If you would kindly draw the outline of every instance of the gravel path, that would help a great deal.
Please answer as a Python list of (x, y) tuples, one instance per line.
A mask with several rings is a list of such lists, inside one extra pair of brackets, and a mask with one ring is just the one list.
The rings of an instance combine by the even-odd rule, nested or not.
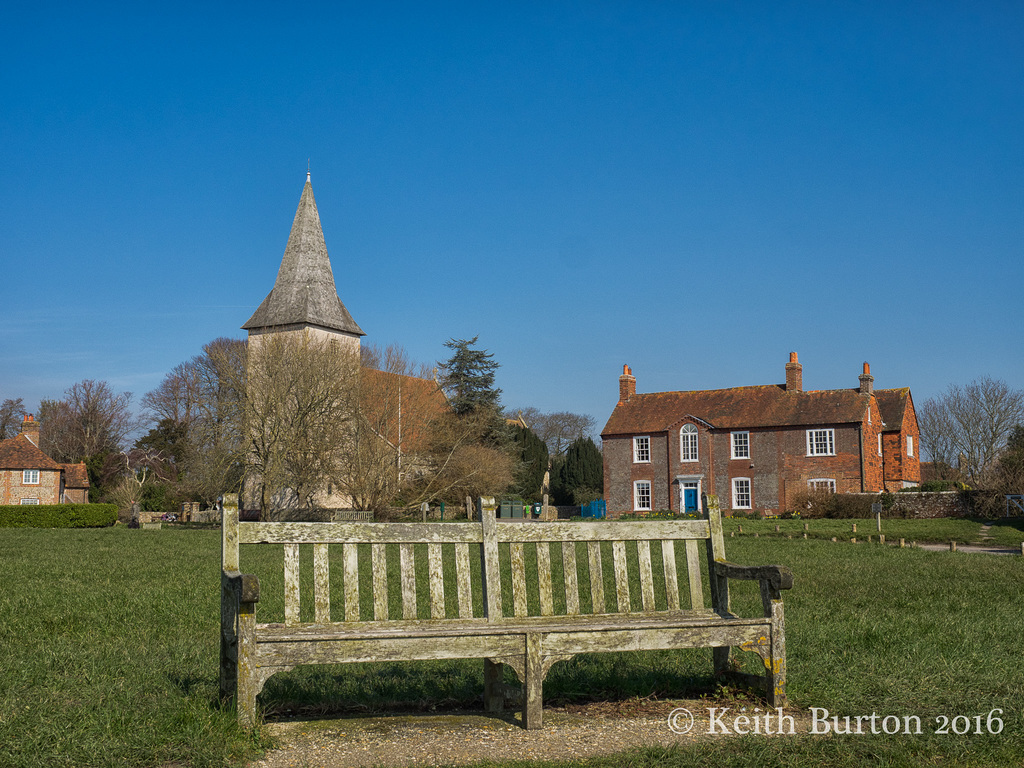
[[(753, 711), (754, 703), (718, 704), (702, 701), (634, 701), (615, 704), (597, 704), (564, 709), (545, 708), (543, 729), (525, 732), (518, 723), (518, 715), (500, 719), (477, 714), (391, 716), (270, 723), (266, 726), (282, 746), (250, 764), (250, 768), (340, 768), (467, 765), (484, 760), (572, 760), (619, 752), (636, 747), (685, 743), (704, 738), (722, 738), (708, 735), (708, 707), (729, 705), (736, 714), (745, 706)], [(684, 706), (695, 715), (693, 729), (682, 735), (674, 733), (668, 726), (669, 712)], [(796, 719), (796, 732), (807, 732), (804, 714), (786, 711)]]

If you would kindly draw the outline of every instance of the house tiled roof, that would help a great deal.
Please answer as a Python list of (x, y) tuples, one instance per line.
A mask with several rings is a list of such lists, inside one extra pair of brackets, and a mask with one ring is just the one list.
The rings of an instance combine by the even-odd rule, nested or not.
[(627, 402), (617, 404), (601, 435), (631, 434), (666, 431), (686, 417), (693, 417), (708, 423), (713, 427), (727, 429), (856, 423), (863, 419), (869, 396), (855, 389), (812, 391), (787, 391), (783, 385), (762, 385), (715, 390), (653, 393), (632, 395)]
[(878, 403), (880, 413), (885, 426), (885, 431), (901, 431), (903, 427), (903, 421), (910, 392), (910, 388), (900, 388), (896, 389), (875, 390), (874, 394)]
[(65, 485), (65, 489), (88, 489), (90, 486), (87, 469), (85, 463), (81, 462), (76, 464), (65, 464), (61, 465), (64, 471)]
[(241, 328), (248, 330), (298, 325), (311, 325), (361, 336), (365, 335), (339, 298), (308, 173), (274, 287), (255, 312)]
[(22, 433), (17, 436), (0, 442), (0, 469), (16, 470), (21, 469), (32, 469), (60, 471), (63, 466), (47, 456)]

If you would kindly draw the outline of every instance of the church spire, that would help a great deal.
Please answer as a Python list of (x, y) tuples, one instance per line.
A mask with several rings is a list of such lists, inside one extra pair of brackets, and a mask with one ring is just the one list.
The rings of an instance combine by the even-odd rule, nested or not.
[(285, 326), (313, 326), (358, 337), (365, 334), (339, 299), (307, 168), (307, 176), (274, 287), (251, 317), (241, 328), (252, 331), (286, 330)]

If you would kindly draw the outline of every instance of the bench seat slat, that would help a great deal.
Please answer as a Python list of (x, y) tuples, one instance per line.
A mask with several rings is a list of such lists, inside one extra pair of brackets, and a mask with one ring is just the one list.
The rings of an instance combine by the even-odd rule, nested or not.
[(458, 612), (459, 618), (471, 618), (473, 614), (473, 593), (471, 579), (469, 549), (472, 545), (457, 543), (455, 547), (456, 584), (458, 600)]
[(373, 577), (374, 601), (374, 619), (379, 620), (387, 620), (389, 616), (388, 585), (386, 553), (386, 544), (374, 543), (371, 549), (371, 561)]
[(286, 624), (298, 624), (300, 620), (300, 593), (299, 570), (299, 544), (284, 544), (284, 582), (285, 620)]
[(566, 614), (575, 615), (579, 614), (579, 593), (576, 560), (576, 551), (575, 542), (563, 542), (561, 546), (562, 550), (566, 605)]
[(428, 582), (430, 598), (430, 611), (432, 619), (438, 619), (445, 618), (446, 612), (441, 544), (432, 543), (428, 545)]
[(344, 576), (345, 622), (351, 622), (360, 620), (359, 598), (358, 545), (354, 543), (344, 543), (343, 548)]
[(510, 559), (512, 586), (514, 616), (519, 617), (527, 614), (527, 601), (525, 579), (525, 561), (523, 544), (519, 542), (513, 542), (510, 546)]
[(413, 545), (409, 543), (402, 543), (399, 548), (402, 597), (402, 613), (404, 619), (417, 619), (417, 600), (415, 580), (415, 569)]
[(618, 613), (630, 613), (631, 605), (625, 546), (625, 542), (620, 540), (612, 542), (614, 573)]
[(315, 621), (319, 624), (325, 624), (330, 622), (330, 591), (329, 544), (313, 544), (314, 562), (314, 587)]

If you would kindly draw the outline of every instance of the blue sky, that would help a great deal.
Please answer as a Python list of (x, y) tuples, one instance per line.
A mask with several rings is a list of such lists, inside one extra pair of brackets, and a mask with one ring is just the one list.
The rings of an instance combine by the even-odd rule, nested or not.
[(305, 178), (307, 160), (340, 295), (372, 344), (401, 344), (415, 360), (430, 363), (446, 357), (445, 339), (474, 337), (496, 357), (504, 405), (590, 413), (601, 427), (615, 404), (622, 364), (631, 365), (641, 392), (782, 382), (789, 351), (799, 352), (807, 389), (854, 387), (863, 361), (870, 361), (877, 387), (910, 386), (917, 402), (985, 374), (1024, 388), (1021, 307), (1024, 264), (1024, 9), (1021, 3), (552, 2), (224, 4), (30, 6), (8, 9), (0, 35), (0, 256), (4, 278), (0, 349), (0, 398), (23, 397), (29, 409), (87, 377), (142, 395), (217, 336), (234, 336), (272, 286)]

